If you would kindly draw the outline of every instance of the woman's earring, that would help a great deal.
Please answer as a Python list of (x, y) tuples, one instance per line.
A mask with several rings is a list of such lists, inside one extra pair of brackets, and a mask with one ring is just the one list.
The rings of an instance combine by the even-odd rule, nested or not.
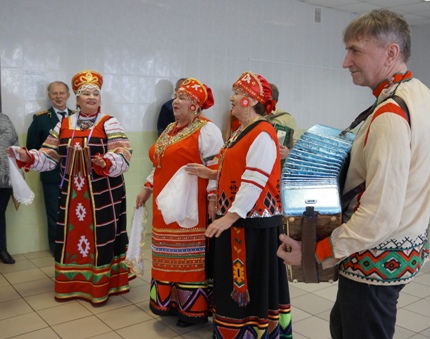
[(249, 99), (244, 97), (244, 99), (243, 97), (240, 101), (240, 105), (243, 107), (248, 107), (250, 103)]
[(191, 112), (195, 112), (197, 108), (195, 104), (191, 104), (189, 107), (189, 109)]

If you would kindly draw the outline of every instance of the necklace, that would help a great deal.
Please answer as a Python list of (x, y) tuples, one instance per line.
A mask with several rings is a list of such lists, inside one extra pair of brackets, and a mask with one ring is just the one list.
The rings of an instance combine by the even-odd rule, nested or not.
[(164, 157), (165, 150), (169, 147), (187, 138), (204, 125), (206, 124), (206, 120), (198, 118), (192, 120), (189, 124), (182, 127), (177, 128), (177, 122), (170, 124), (163, 132), (157, 140), (155, 144), (155, 157), (157, 164), (157, 168), (161, 168), (161, 158)]
[(224, 145), (221, 149), (219, 155), (219, 165), (217, 173), (217, 181), (219, 182), (220, 177), (223, 166), (225, 156), (228, 149), (232, 147), (235, 143), (241, 134), (250, 126), (259, 120), (263, 120), (261, 116), (257, 116), (246, 124), (245, 127), (242, 123), (241, 127), (236, 130), (230, 138), (226, 141)]
[(86, 119), (86, 120), (79, 118), (78, 117), (77, 124), (81, 130), (86, 130), (94, 126), (95, 122), (97, 118), (97, 114), (94, 118), (90, 119)]
[(262, 117), (261, 116), (257, 116), (245, 124), (245, 122), (243, 123), (241, 123), (241, 125), (224, 144), (224, 148), (229, 148), (243, 132), (251, 125), (257, 121), (262, 119)]

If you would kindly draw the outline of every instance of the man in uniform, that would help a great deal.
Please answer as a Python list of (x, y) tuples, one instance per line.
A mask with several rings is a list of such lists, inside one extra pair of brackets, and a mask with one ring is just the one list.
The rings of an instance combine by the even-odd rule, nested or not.
[[(47, 110), (36, 113), (33, 117), (33, 120), (28, 130), (26, 145), (27, 149), (40, 149), (52, 129), (62, 120), (64, 116), (70, 115), (75, 112), (66, 107), (67, 101), (70, 96), (68, 85), (60, 81), (54, 81), (47, 86), (48, 96), (53, 106)], [(45, 205), (48, 227), (48, 242), (51, 253), (55, 252), (55, 241), (58, 207), (58, 203), (60, 192), (60, 184), (61, 178), (59, 165), (55, 170), (47, 172), (40, 173), (40, 178), (43, 188)]]

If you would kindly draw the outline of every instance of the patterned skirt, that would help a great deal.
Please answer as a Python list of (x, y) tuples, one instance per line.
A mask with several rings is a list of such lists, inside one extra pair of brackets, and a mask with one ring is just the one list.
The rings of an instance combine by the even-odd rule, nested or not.
[(106, 302), (110, 295), (128, 292), (129, 288), (129, 279), (134, 277), (124, 263), (128, 241), (126, 230), (126, 206), (124, 182), (122, 177), (108, 178), (101, 177), (89, 178), (78, 176), (73, 177), (71, 181), (65, 180), (61, 192), (59, 217), (57, 225), (57, 231), (55, 255), (55, 299), (60, 300), (65, 300), (77, 298), (87, 300), (94, 304), (100, 304)]
[(292, 334), (290, 301), (286, 268), (281, 259), (277, 257), (276, 253), (280, 243), (278, 239), (279, 233), (279, 228), (275, 227), (258, 229), (254, 228), (245, 228), (247, 281), (249, 296), (249, 303), (245, 306), (241, 306), (232, 298), (233, 280), (231, 238), (232, 229), (224, 231), (211, 248), (214, 252), (214, 311), (214, 328), (213, 337), (234, 339), (247, 338), (292, 338)]

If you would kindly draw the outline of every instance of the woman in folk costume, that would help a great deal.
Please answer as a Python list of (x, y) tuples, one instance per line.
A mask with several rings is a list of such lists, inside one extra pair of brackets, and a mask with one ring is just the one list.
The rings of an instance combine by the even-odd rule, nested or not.
[(292, 338), (289, 290), (285, 266), (276, 254), (279, 244), (278, 237), (282, 229), (282, 222), (280, 194), (280, 166), (278, 140), (273, 126), (263, 118), (274, 109), (275, 103), (272, 99), (271, 87), (265, 78), (250, 72), (244, 72), (233, 85), (233, 93), (230, 99), (232, 103), (232, 114), (240, 120), (241, 126), (224, 145), (220, 153), (219, 167), (217, 173), (199, 165), (190, 165), (189, 173), (208, 178), (218, 177), (217, 204), (217, 219), (207, 227), (206, 235), (211, 238), (215, 236), (214, 271), (214, 338)]
[(22, 149), (9, 149), (9, 155), (15, 155), (19, 163), (25, 168), (41, 172), (54, 169), (57, 163), (61, 163), (62, 177), (55, 254), (55, 298), (60, 301), (75, 298), (84, 299), (98, 305), (107, 301), (110, 295), (127, 292), (129, 288), (129, 271), (124, 262), (128, 240), (126, 230), (126, 210), (125, 187), (123, 173), (128, 170), (132, 152), (131, 147), (122, 127), (116, 118), (100, 113), (100, 90), (103, 82), (101, 74), (90, 70), (83, 70), (72, 77), (72, 87), (76, 97), (78, 112), (66, 118), (56, 126), (39, 151)]
[(137, 208), (145, 203), (153, 193), (152, 262), (152, 276), (150, 294), (150, 308), (156, 315), (179, 315), (177, 326), (184, 327), (208, 321), (208, 285), (205, 270), (206, 229), (208, 216), (215, 218), (215, 197), (216, 181), (203, 179), (188, 175), (185, 168), (188, 163), (196, 163), (215, 168), (217, 163), (216, 157), (223, 143), (221, 130), (213, 123), (200, 115), (202, 110), (211, 107), (214, 102), (211, 89), (194, 78), (188, 78), (181, 85), (172, 104), (176, 121), (167, 127), (149, 151), (149, 156), (153, 164), (153, 168), (141, 193), (137, 196), (136, 203)]

